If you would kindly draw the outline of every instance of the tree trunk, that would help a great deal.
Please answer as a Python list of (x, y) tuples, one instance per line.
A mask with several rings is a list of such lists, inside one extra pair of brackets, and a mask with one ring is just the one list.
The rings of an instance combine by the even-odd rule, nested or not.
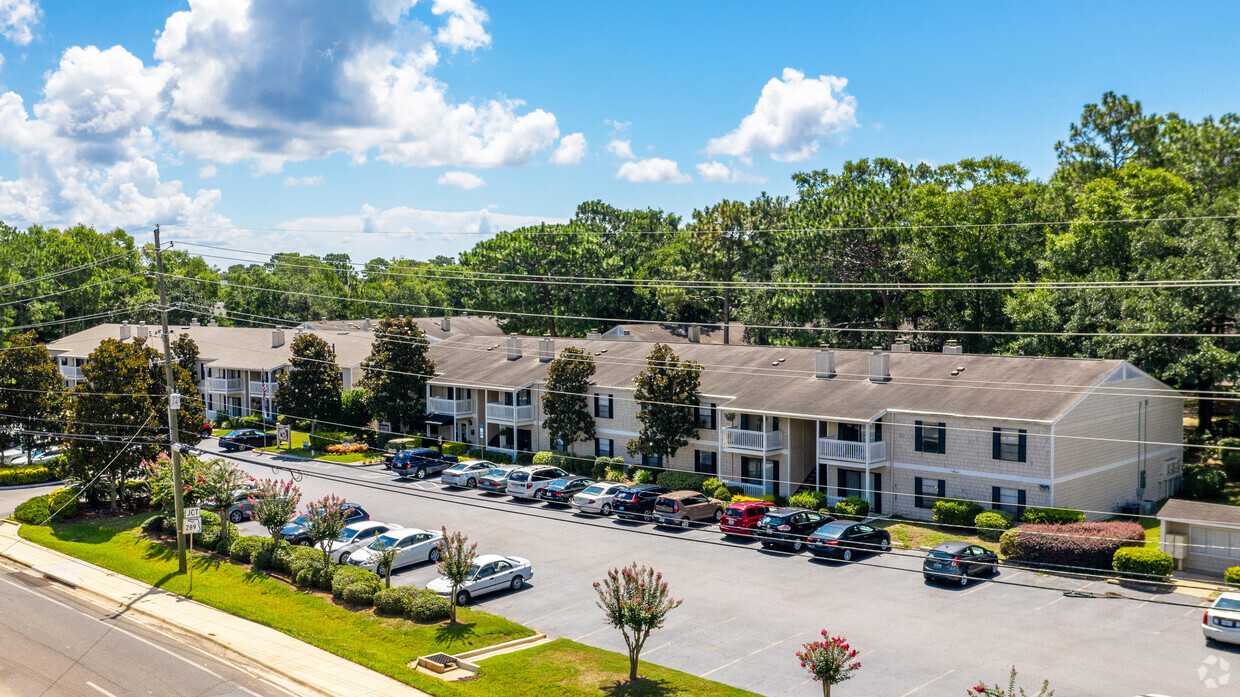
[[(1198, 434), (1204, 433), (1212, 429), (1215, 410), (1215, 401), (1211, 399), (1198, 398), (1198, 422), (1196, 430)], [(1210, 389), (1214, 386), (1210, 384)]]
[(630, 653), (630, 664), (629, 681), (632, 682), (636, 681), (638, 677), (637, 673), (639, 660), (637, 655)]
[(831, 691), (831, 683), (824, 680), (822, 683), (824, 697), (830, 697)]

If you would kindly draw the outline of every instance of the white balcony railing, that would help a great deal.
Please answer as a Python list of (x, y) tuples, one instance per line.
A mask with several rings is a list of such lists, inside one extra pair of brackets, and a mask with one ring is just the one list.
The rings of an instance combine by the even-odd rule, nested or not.
[(529, 423), (534, 422), (534, 405), (522, 405), (516, 406), (499, 403), (486, 403), (486, 417), (488, 422)]
[(726, 481), (726, 485), (742, 487), (742, 495), (752, 497), (759, 497), (767, 493), (763, 484), (755, 484), (732, 481)]
[(724, 432), (724, 448), (731, 450), (761, 453), (768, 453), (780, 450), (782, 446), (782, 432), (776, 431), (765, 432), (745, 430), (738, 428), (726, 428)]
[(240, 393), (242, 390), (242, 380), (239, 378), (219, 378), (213, 377), (207, 379), (207, 387), (209, 392), (218, 393)]
[(455, 416), (464, 416), (473, 414), (473, 399), (452, 399), (432, 397), (428, 399), (428, 411), (430, 412), (450, 415)]
[(274, 396), (277, 388), (277, 382), (249, 381), (248, 386), (250, 397), (262, 398), (264, 394), (264, 385), (266, 388), (266, 395), (270, 397)]
[(80, 366), (59, 366), (59, 370), (64, 378), (74, 380), (83, 380), (84, 377)]
[(882, 441), (867, 443), (861, 442), (845, 441), (829, 438), (818, 438), (818, 457), (822, 460), (835, 460), (864, 463), (882, 462), (886, 460), (886, 443)]

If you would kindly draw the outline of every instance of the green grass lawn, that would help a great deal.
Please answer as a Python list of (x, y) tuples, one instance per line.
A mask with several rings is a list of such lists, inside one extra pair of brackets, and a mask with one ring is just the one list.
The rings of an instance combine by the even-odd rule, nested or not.
[(292, 431), (290, 435), (290, 444), (260, 448), (256, 449), (263, 452), (282, 453), (294, 456), (340, 463), (353, 463), (377, 461), (382, 460), (381, 456), (371, 453), (330, 454), (320, 451), (316, 451), (309, 448), (309, 434), (305, 432)]
[(467, 608), (459, 609), (460, 625), (421, 625), (408, 620), (352, 611), (323, 595), (290, 587), (285, 582), (214, 557), (195, 554), (193, 593), (188, 592), (188, 577), (178, 572), (175, 550), (141, 536), (138, 526), (150, 513), (87, 524), (21, 527), (21, 537), (272, 628), (428, 692), (447, 697), (474, 695), (515, 696), (612, 694), (630, 696), (748, 695), (753, 694), (648, 663), (639, 671), (649, 679), (627, 685), (627, 657), (563, 640), (484, 661), (478, 679), (464, 683), (447, 683), (415, 672), (406, 665), (418, 656), (441, 651), (454, 653), (532, 635), (532, 630), (503, 618)]
[(876, 524), (888, 530), (892, 537), (893, 545), (901, 544), (912, 549), (923, 547), (933, 547), (946, 541), (957, 540), (977, 544), (993, 551), (999, 551), (999, 543), (983, 540), (975, 535), (966, 534), (967, 530), (942, 527), (927, 523), (897, 519), (877, 520)]

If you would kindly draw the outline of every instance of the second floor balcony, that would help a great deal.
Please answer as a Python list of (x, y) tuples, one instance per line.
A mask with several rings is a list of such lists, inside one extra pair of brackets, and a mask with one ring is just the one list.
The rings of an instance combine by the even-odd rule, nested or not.
[(738, 428), (726, 428), (724, 432), (723, 449), (729, 451), (748, 453), (771, 453), (781, 450), (783, 446), (783, 436), (781, 431), (755, 431)]
[(430, 397), (427, 401), (427, 412), (443, 414), (454, 416), (471, 416), (474, 410), (473, 399), (452, 399), (446, 398)]
[(208, 392), (225, 394), (242, 392), (242, 380), (238, 378), (211, 377), (206, 379)]
[(864, 463), (884, 462), (887, 458), (885, 441), (868, 442), (860, 442), (848, 441), (831, 438), (818, 438), (818, 457), (820, 461), (842, 461)]
[[(277, 388), (277, 382), (249, 381), (248, 388), (251, 397), (263, 397), (265, 393), (266, 397), (273, 397)], [(264, 393), (264, 387), (266, 388), (266, 392)]]
[(491, 423), (528, 424), (535, 422), (535, 410), (534, 405), (511, 405), (500, 403), (490, 403), (486, 403), (486, 420)]
[(79, 381), (85, 379), (80, 366), (67, 366), (61, 365), (59, 369), (63, 377), (67, 379)]

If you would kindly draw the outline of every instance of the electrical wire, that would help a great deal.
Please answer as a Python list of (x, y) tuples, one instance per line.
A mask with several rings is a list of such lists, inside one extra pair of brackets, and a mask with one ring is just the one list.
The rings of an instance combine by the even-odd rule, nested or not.
[(3, 285), (0, 285), (0, 292), (6, 291), (10, 289), (55, 278), (72, 273), (101, 265), (122, 257), (127, 257), (136, 252), (138, 250), (133, 250), (116, 254), (77, 266), (60, 270), (41, 276)]
[(48, 293), (38, 296), (22, 298), (2, 303), (0, 303), (0, 308), (34, 301), (94, 287), (123, 280), (137, 276), (142, 276), (146, 275), (146, 271), (141, 271), (107, 279), (83, 285)]

